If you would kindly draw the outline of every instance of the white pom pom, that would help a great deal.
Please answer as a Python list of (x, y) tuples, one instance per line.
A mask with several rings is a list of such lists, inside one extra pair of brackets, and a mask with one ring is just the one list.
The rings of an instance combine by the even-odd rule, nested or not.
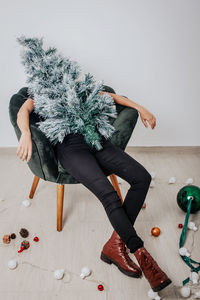
[(190, 287), (184, 286), (183, 286), (180, 291), (182, 296), (182, 297), (186, 298), (190, 296)]
[(197, 231), (198, 229), (195, 225), (193, 228), (193, 231)]
[(25, 207), (27, 207), (31, 205), (31, 203), (29, 199), (27, 199), (22, 202)]
[(150, 174), (153, 180), (155, 178), (156, 174), (157, 173), (153, 171), (151, 172), (150, 173)]
[(148, 293), (148, 297), (151, 299), (155, 299), (156, 295), (157, 297), (157, 292), (155, 292), (151, 289), (149, 289)]
[(17, 261), (14, 259), (10, 260), (8, 262), (8, 268), (11, 269), (15, 269), (17, 266)]
[(188, 178), (185, 182), (186, 184), (190, 184), (193, 183), (193, 178)]
[(195, 225), (195, 223), (191, 221), (188, 223), (188, 228), (191, 229), (193, 229)]
[(168, 182), (171, 184), (175, 183), (176, 180), (175, 177), (171, 177)]
[(190, 254), (185, 247), (181, 247), (180, 249), (179, 247), (179, 254), (182, 256), (188, 256), (189, 258)]
[(193, 284), (198, 284), (199, 276), (197, 272), (191, 272), (190, 275), (190, 279), (192, 280)]
[(200, 291), (196, 292), (195, 293), (194, 298), (197, 299), (197, 298), (200, 299)]
[(188, 228), (195, 231), (198, 229), (195, 225), (195, 223), (191, 221), (191, 222), (188, 223)]
[(154, 187), (155, 185), (155, 184), (154, 180), (151, 180), (150, 185), (150, 187)]
[(55, 270), (54, 273), (54, 277), (59, 280), (60, 279), (62, 279), (64, 274), (64, 269), (57, 269), (59, 270)]
[(82, 268), (81, 271), (80, 277), (83, 279), (90, 274), (90, 269), (86, 266)]

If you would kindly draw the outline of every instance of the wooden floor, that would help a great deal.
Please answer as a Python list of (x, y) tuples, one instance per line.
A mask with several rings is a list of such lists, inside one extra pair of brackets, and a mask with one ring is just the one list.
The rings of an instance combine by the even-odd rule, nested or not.
[[(102, 204), (83, 184), (65, 185), (63, 229), (60, 233), (56, 229), (56, 185), (41, 179), (30, 207), (25, 207), (21, 202), (28, 198), (33, 176), (25, 161), (23, 162), (17, 157), (15, 148), (0, 148), (1, 179), (0, 197), (5, 200), (0, 202), (0, 299), (7, 300), (46, 300), (61, 299), (76, 300), (143, 300), (148, 299), (147, 293), (151, 286), (143, 275), (142, 279), (131, 278), (121, 273), (116, 266), (107, 264), (100, 260), (100, 254), (103, 246), (110, 236), (113, 230)], [(150, 188), (145, 200), (146, 208), (141, 210), (135, 224), (135, 229), (144, 241), (145, 246), (160, 266), (174, 282), (158, 293), (161, 297), (168, 300), (181, 299), (180, 290), (183, 280), (189, 276), (190, 270), (180, 257), (178, 251), (181, 231), (178, 227), (178, 223), (184, 223), (186, 214), (179, 208), (176, 202), (176, 196), (180, 188), (184, 186), (187, 178), (192, 177), (195, 185), (200, 186), (200, 147), (194, 147), (160, 147), (156, 148), (134, 147), (127, 147), (125, 151), (142, 164), (149, 172), (156, 171), (155, 187)], [(192, 260), (200, 261), (200, 229), (196, 232), (188, 230), (185, 246), (191, 253)], [(20, 244), (23, 239), (19, 234), (20, 228), (27, 228), (30, 234), (27, 239), (30, 243), (30, 248), (18, 254)], [(13, 232), (18, 236), (7, 245), (3, 244), (2, 236)], [(79, 275), (83, 266), (88, 266), (92, 271), (91, 275), (83, 280)], [(62, 280), (55, 280), (53, 272), (57, 269), (65, 269), (65, 274)], [(118, 178), (120, 182), (120, 188), (124, 198), (129, 187), (128, 183)], [(190, 215), (189, 221), (193, 221), (200, 227), (200, 212)], [(151, 237), (151, 229), (157, 225), (161, 230), (160, 237)], [(10, 270), (7, 265), (10, 259), (15, 259), (19, 262), (16, 269)], [(178, 180), (173, 184), (168, 184), (168, 179), (173, 176)], [(103, 284), (104, 290), (100, 292), (97, 288), (98, 284)], [(195, 288), (191, 285), (192, 291), (200, 291), (200, 284)], [(36, 244), (33, 240), (33, 236), (38, 236), (40, 240)], [(129, 254), (132, 259), (136, 262), (134, 254)]]

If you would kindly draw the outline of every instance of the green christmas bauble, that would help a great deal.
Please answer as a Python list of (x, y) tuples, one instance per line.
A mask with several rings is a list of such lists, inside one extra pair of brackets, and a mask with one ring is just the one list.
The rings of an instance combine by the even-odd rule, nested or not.
[(185, 212), (187, 212), (187, 210), (188, 200), (192, 197), (193, 200), (192, 200), (190, 213), (196, 213), (199, 209), (200, 211), (200, 189), (198, 186), (192, 185), (186, 185), (180, 189), (177, 195), (177, 203), (180, 208)]

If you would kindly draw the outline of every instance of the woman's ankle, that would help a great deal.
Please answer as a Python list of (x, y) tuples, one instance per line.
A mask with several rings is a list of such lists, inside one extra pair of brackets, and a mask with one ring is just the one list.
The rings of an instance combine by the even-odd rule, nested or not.
[(144, 247), (144, 244), (140, 244), (142, 245), (138, 245), (133, 248), (130, 249), (130, 253), (133, 253), (140, 248)]

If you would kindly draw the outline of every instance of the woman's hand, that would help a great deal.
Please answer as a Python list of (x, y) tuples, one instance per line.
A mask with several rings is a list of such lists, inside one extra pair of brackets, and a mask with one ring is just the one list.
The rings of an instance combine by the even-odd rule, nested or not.
[(20, 152), (19, 158), (22, 159), (23, 162), (26, 157), (27, 155), (27, 160), (25, 161), (29, 162), (30, 159), (32, 154), (32, 146), (31, 133), (29, 132), (22, 132), (19, 142), (19, 145), (16, 154), (17, 156)]
[(146, 109), (142, 106), (139, 106), (138, 111), (140, 115), (140, 117), (145, 127), (149, 127), (148, 126), (146, 122), (147, 120), (153, 130), (156, 125), (156, 119), (154, 115), (152, 114)]

